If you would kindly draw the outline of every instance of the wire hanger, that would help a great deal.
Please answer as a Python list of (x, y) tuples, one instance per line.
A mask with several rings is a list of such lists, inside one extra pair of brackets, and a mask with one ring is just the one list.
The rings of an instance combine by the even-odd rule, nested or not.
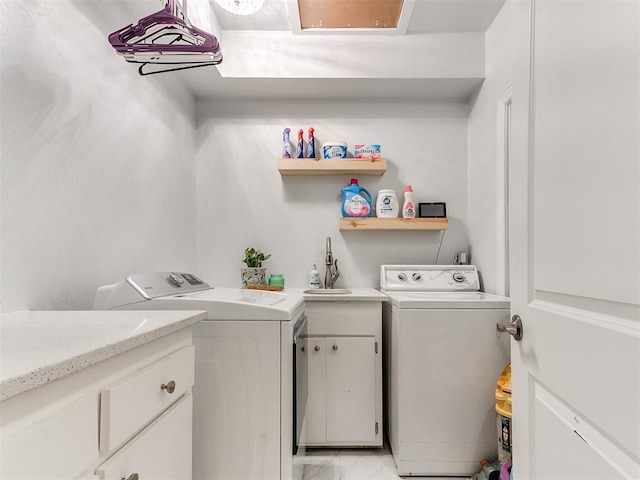
[(223, 60), (219, 44), (215, 36), (197, 28), (187, 20), (186, 0), (184, 0), (184, 12), (176, 0), (167, 0), (165, 6), (162, 10), (140, 19), (136, 25), (130, 25), (110, 34), (108, 38), (110, 43), (114, 48), (127, 62), (140, 64), (138, 71), (141, 76), (200, 67), (220, 64)]

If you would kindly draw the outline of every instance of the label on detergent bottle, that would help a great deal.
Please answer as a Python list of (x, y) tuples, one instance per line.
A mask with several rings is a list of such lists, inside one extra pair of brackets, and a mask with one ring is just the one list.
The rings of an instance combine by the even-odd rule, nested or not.
[(398, 204), (396, 195), (394, 190), (380, 190), (378, 194), (376, 206), (376, 216), (383, 218), (394, 218), (398, 216)]
[(511, 432), (510, 419), (506, 417), (501, 416), (501, 420), (502, 430), (500, 436), (502, 449), (507, 452), (511, 452), (511, 445), (510, 434)]
[(354, 194), (354, 195), (346, 199), (344, 203), (344, 209), (348, 216), (365, 216), (369, 214), (370, 209), (368, 201), (358, 194)]

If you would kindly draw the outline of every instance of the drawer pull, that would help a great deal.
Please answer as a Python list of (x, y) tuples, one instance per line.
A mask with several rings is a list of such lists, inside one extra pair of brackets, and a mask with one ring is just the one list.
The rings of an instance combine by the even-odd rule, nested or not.
[(337, 351), (339, 348), (339, 346), (335, 344), (334, 344), (332, 348), (334, 350), (332, 351)]
[[(166, 392), (171, 394), (175, 391), (175, 387), (176, 385), (174, 380), (170, 381), (166, 384), (162, 384), (161, 387), (162, 390), (166, 390)], [(131, 479), (131, 478), (125, 480), (136, 480), (137, 480), (137, 476), (135, 479)]]
[(120, 480), (139, 480), (139, 474), (137, 473), (133, 473), (127, 478), (124, 477)]

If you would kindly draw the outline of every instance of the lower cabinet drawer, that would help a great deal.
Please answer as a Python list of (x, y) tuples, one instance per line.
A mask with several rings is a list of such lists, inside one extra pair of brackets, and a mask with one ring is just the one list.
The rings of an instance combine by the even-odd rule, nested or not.
[(136, 436), (121, 449), (96, 469), (96, 473), (101, 480), (110, 480), (133, 479), (137, 477), (141, 480), (149, 479), (158, 480), (183, 480), (192, 478), (192, 395), (188, 394), (182, 398)]
[(129, 376), (112, 386), (102, 391), (100, 397), (100, 453), (106, 453), (119, 446), (148, 423), (184, 393), (190, 390), (194, 383), (194, 346), (188, 346)]

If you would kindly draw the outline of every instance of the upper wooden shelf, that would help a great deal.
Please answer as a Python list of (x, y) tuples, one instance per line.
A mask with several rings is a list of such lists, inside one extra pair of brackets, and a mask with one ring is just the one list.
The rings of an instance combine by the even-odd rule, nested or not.
[(325, 175), (375, 175), (380, 176), (385, 173), (387, 166), (387, 160), (382, 158), (373, 160), (369, 159), (319, 159), (297, 158), (280, 158), (278, 161), (278, 169), (281, 175), (286, 176)]
[(340, 219), (339, 229), (343, 231), (352, 230), (432, 230), (446, 230), (448, 227), (448, 219), (444, 218), (416, 218), (412, 219), (398, 218), (382, 218), (372, 217), (360, 218), (350, 217)]

